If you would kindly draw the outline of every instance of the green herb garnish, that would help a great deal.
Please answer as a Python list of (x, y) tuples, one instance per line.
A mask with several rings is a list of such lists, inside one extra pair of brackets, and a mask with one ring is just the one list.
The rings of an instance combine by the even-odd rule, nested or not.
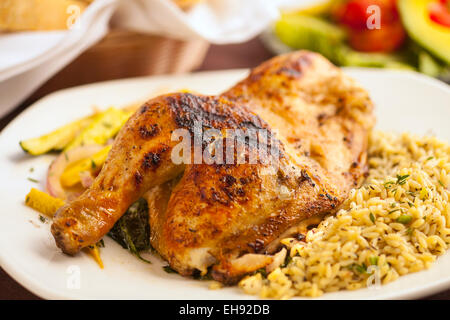
[(286, 256), (284, 264), (281, 266), (284, 267), (288, 266), (291, 261), (292, 261), (292, 258), (288, 253), (287, 256)]
[(171, 274), (174, 273), (178, 273), (168, 265), (167, 266), (163, 266), (163, 270), (167, 273)]
[(47, 220), (44, 216), (40, 215), (39, 218), (42, 223), (46, 223)]
[(378, 265), (378, 258), (379, 260), (378, 256), (373, 256), (369, 258), (369, 263), (372, 265)]
[(254, 273), (259, 273), (263, 276), (262, 277), (266, 278), (267, 277), (267, 273), (265, 268), (261, 268), (259, 269)]
[(387, 189), (391, 187), (391, 185), (395, 184), (395, 182), (389, 181), (384, 183), (384, 187)]
[(33, 178), (29, 177), (27, 179), (32, 182), (37, 183), (39, 183), (39, 181)]
[(199, 270), (195, 270), (193, 274), (193, 278), (196, 280), (213, 280), (211, 273), (211, 270), (207, 270), (209, 271), (204, 275), (203, 276)]
[(353, 263), (348, 266), (348, 268), (354, 272), (356, 271), (357, 273), (362, 274), (367, 273), (367, 266), (363, 263), (362, 265), (356, 264), (358, 263)]
[(102, 238), (101, 240), (97, 242), (96, 246), (100, 248), (104, 248), (105, 246), (104, 241)]
[(406, 175), (397, 175), (397, 182), (395, 182), (399, 185), (402, 185), (406, 183), (406, 179), (411, 175), (408, 174)]
[(148, 221), (149, 220), (148, 207), (147, 202), (143, 199), (141, 199), (130, 206), (130, 207), (126, 212), (115, 224), (108, 234), (112, 239), (119, 243), (122, 247), (126, 249), (143, 261), (150, 263), (151, 262), (141, 257), (140, 252), (151, 248), (150, 243), (150, 229)]
[(371, 221), (373, 222), (371, 223), (375, 223), (375, 219), (376, 221), (375, 217), (371, 211), (369, 215)]
[(403, 214), (399, 216), (396, 221), (403, 224), (407, 224), (411, 222), (412, 220), (412, 216), (407, 214)]

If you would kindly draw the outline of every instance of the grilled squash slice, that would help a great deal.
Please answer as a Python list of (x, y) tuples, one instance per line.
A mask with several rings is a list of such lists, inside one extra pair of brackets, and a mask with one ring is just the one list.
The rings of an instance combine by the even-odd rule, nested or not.
[(20, 145), (24, 151), (32, 155), (40, 155), (54, 150), (57, 151), (62, 150), (68, 144), (85, 128), (94, 120), (97, 115), (86, 117), (68, 124), (59, 128), (54, 131), (39, 137), (26, 140), (20, 141)]

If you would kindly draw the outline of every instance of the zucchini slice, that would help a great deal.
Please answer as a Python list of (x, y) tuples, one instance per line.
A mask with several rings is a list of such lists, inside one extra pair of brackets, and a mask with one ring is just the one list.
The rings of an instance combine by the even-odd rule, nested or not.
[(99, 117), (95, 119), (71, 142), (65, 147), (64, 152), (78, 146), (91, 145), (95, 144), (98, 145), (103, 145), (111, 138), (115, 136), (133, 112), (129, 112), (112, 107), (101, 113)]
[(23, 150), (28, 153), (35, 156), (43, 154), (53, 150), (61, 150), (68, 144), (86, 127), (91, 123), (96, 115), (86, 117), (70, 123), (59, 128), (54, 131), (39, 137), (21, 141), (19, 143)]

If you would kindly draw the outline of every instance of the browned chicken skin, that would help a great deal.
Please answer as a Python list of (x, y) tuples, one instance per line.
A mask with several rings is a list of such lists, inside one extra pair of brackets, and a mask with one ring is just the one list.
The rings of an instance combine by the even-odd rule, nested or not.
[[(306, 219), (335, 211), (347, 196), (350, 190), (358, 185), (367, 171), (367, 147), (368, 133), (374, 123), (372, 103), (364, 90), (320, 55), (303, 51), (294, 53), (275, 57), (253, 70), (247, 78), (220, 96), (211, 97), (182, 93), (164, 95), (149, 101), (136, 112), (119, 133), (103, 168), (91, 187), (77, 199), (60, 209), (55, 216), (52, 231), (58, 245), (65, 253), (73, 254), (101, 239), (134, 201), (146, 194), (150, 210), (151, 244), (181, 275), (190, 275), (196, 269), (204, 272), (213, 264), (213, 278), (230, 284), (245, 274), (272, 263), (272, 258), (258, 253), (274, 253), (276, 241), (293, 227)], [(244, 159), (257, 158), (257, 164), (234, 162), (226, 164), (176, 164), (170, 160), (172, 149), (180, 142), (171, 140), (172, 131), (185, 128), (193, 135), (195, 121), (202, 121), (203, 129), (214, 128), (224, 133), (226, 129), (240, 129), (244, 131), (263, 129), (268, 131), (267, 149), (276, 146), (279, 155), (261, 155), (248, 141), (243, 152)], [(223, 146), (227, 143), (228, 136), (223, 137)]]

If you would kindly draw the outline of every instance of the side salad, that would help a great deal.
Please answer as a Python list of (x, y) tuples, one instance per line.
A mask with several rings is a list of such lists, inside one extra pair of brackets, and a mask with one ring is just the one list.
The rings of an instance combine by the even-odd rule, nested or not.
[(332, 1), (322, 1), (318, 5), (293, 12), (284, 12), (281, 17), (276, 23), (273, 31), (279, 40), (293, 50), (306, 49), (318, 52), (322, 54), (334, 63), (341, 66), (349, 66), (404, 69), (417, 71), (450, 82), (450, 0), (336, 0)]

